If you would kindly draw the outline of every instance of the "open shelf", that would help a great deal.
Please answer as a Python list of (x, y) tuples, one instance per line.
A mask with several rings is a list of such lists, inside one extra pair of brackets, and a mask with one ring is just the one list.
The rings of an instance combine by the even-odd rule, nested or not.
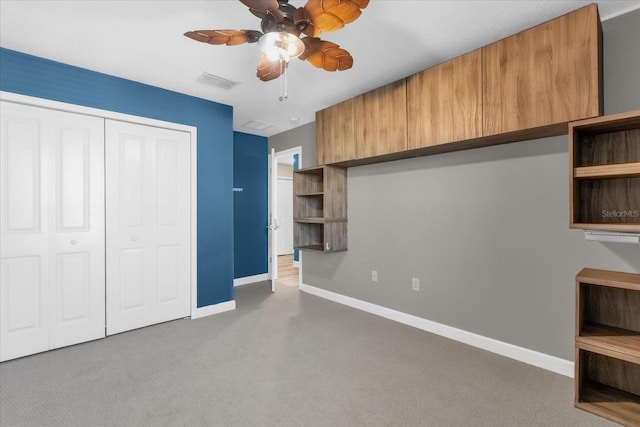
[(625, 425), (640, 425), (640, 274), (591, 269), (585, 268), (576, 277), (576, 315), (575, 406)]
[(572, 228), (628, 232), (640, 232), (640, 111), (625, 113), (574, 122), (569, 124), (570, 146), (571, 214), (570, 224)]
[(347, 172), (345, 168), (334, 166), (318, 166), (294, 171), (294, 245), (295, 249), (329, 252), (347, 250), (347, 208), (346, 204)]
[(640, 425), (640, 396), (598, 383), (591, 381), (587, 381), (581, 386), (580, 400), (575, 403), (576, 407), (599, 415), (618, 423), (629, 425)]

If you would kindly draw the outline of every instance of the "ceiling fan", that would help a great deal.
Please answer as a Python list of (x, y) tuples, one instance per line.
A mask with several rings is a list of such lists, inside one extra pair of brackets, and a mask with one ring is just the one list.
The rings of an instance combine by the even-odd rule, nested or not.
[[(308, 0), (304, 6), (297, 8), (289, 4), (288, 0), (239, 0), (256, 16), (261, 19), (261, 31), (251, 30), (203, 30), (187, 31), (184, 35), (197, 41), (214, 45), (223, 44), (229, 46), (257, 42), (263, 53), (257, 68), (257, 77), (264, 81), (273, 80), (284, 73), (290, 59), (298, 57), (302, 60), (306, 60), (316, 67), (329, 71), (342, 71), (351, 68), (353, 64), (353, 58), (347, 51), (336, 44), (319, 38), (322, 33), (335, 31), (356, 20), (361, 14), (361, 10), (367, 7), (369, 0)], [(300, 37), (302, 33), (307, 37)]]

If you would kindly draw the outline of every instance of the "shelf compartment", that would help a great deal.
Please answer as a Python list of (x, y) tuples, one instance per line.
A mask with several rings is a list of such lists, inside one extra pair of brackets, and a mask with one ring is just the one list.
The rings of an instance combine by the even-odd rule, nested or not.
[(323, 193), (324, 189), (324, 168), (319, 167), (296, 170), (295, 173), (304, 176), (304, 179), (294, 180), (294, 195), (300, 195), (312, 193)]
[[(624, 163), (635, 163), (640, 162), (640, 120), (634, 124), (639, 128), (619, 131), (610, 131), (594, 129), (587, 127), (578, 129), (576, 137), (580, 138), (580, 144), (576, 147), (575, 160), (576, 167), (619, 164)], [(627, 125), (632, 127), (634, 122), (628, 122)]]
[(640, 365), (598, 353), (578, 348), (576, 352), (577, 363), (576, 368), (576, 383), (575, 406), (611, 420), (627, 425), (638, 425), (640, 421)]
[(347, 221), (309, 222), (294, 221), (294, 242), (296, 242), (295, 248), (302, 250), (312, 250), (326, 253), (339, 251), (343, 251), (347, 249)]
[(584, 381), (581, 388), (580, 400), (575, 402), (576, 407), (604, 417), (617, 423), (629, 425), (640, 425), (640, 396), (629, 393), (601, 384), (590, 381)]
[(304, 218), (311, 218), (315, 217), (320, 218), (324, 217), (324, 199), (322, 195), (302, 196), (296, 195), (294, 198), (294, 205), (293, 209), (297, 217)]
[(574, 215), (574, 221), (578, 223), (603, 224), (632, 224), (637, 226), (632, 230), (640, 230), (640, 176), (598, 179), (582, 179), (574, 181), (574, 197), (576, 197)]
[(640, 335), (640, 291), (636, 290), (582, 282), (578, 279), (577, 297), (578, 305), (577, 322), (576, 327), (577, 337), (590, 336), (627, 336), (631, 337)]
[(640, 110), (626, 113), (600, 117), (569, 123), (570, 149), (571, 206), (570, 227), (575, 228), (629, 232), (640, 232)]

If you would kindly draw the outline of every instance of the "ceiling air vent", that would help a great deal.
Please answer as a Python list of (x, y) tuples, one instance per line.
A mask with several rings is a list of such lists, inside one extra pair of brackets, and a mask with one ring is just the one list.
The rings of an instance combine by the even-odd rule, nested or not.
[(274, 126), (274, 125), (269, 123), (256, 120), (252, 120), (242, 125), (243, 127), (254, 130), (261, 131), (265, 130)]
[(234, 81), (212, 74), (205, 71), (202, 74), (199, 80), (204, 83), (210, 84), (225, 90), (230, 90), (241, 82)]

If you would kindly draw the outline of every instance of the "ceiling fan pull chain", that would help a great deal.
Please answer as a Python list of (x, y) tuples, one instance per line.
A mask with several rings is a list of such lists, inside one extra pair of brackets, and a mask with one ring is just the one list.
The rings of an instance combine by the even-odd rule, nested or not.
[(279, 99), (281, 102), (287, 99), (288, 99), (288, 94), (287, 75), (285, 72), (286, 63), (284, 59), (280, 57), (279, 61), (280, 65), (280, 73), (281, 77), (280, 82), (280, 95)]

